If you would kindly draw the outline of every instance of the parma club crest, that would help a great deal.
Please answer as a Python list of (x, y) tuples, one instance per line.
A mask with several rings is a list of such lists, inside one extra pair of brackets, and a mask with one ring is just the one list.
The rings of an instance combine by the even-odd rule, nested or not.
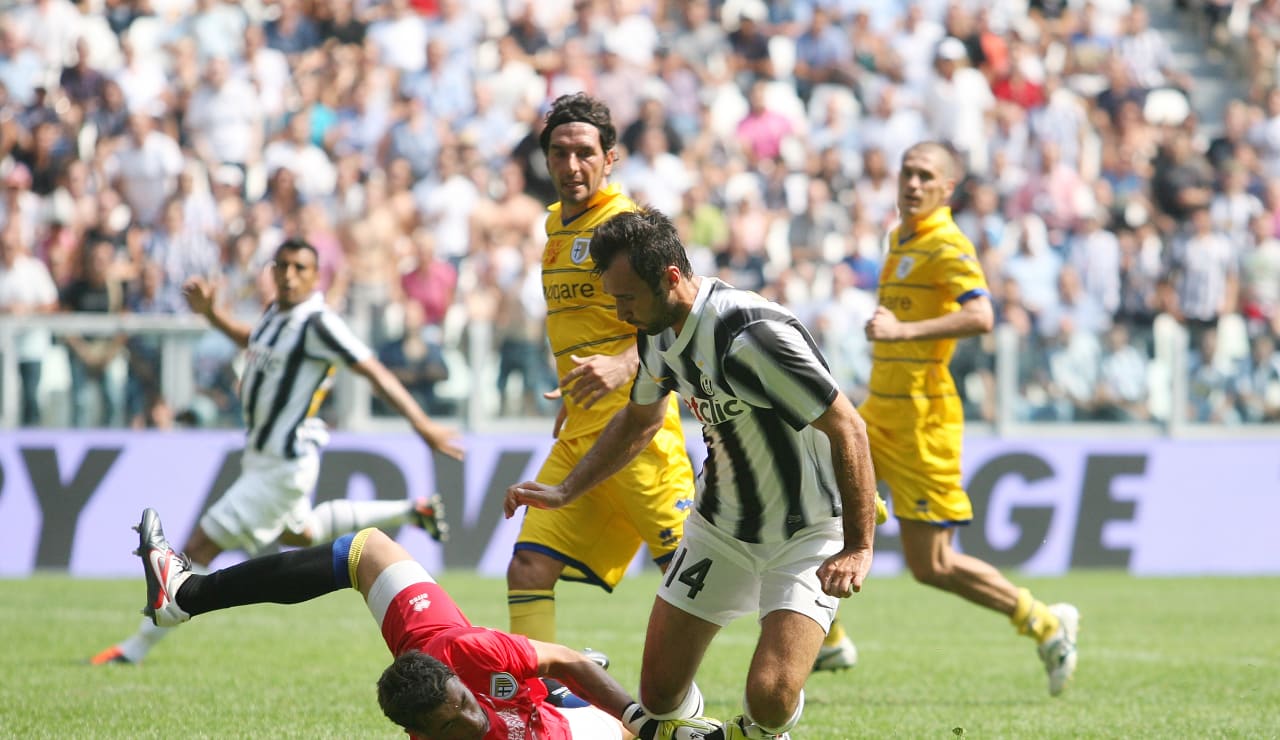
[(520, 685), (511, 673), (500, 672), (498, 673), (492, 673), (490, 679), (490, 696), (502, 700), (510, 700), (519, 692)]
[(588, 258), (589, 252), (590, 238), (575, 238), (570, 254), (571, 261), (575, 264), (580, 264)]
[(914, 258), (910, 256), (902, 257), (896, 267), (895, 274), (896, 278), (901, 279), (906, 277), (914, 266)]

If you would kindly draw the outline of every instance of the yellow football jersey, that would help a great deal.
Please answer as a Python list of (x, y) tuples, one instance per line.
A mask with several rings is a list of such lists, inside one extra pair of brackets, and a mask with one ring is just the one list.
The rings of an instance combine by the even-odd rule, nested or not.
[[(959, 310), (962, 301), (989, 292), (975, 249), (951, 218), (950, 209), (943, 207), (918, 224), (914, 233), (904, 234), (897, 228), (890, 234), (889, 247), (880, 275), (879, 302), (903, 322), (934, 318)], [(963, 423), (963, 410), (948, 366), (956, 344), (954, 338), (899, 342), (875, 342), (873, 349), (873, 363), (868, 398), (860, 411), (881, 426), (911, 426), (936, 423)]]
[[(585, 212), (566, 223), (562, 220), (559, 202), (550, 206), (546, 222), (547, 242), (542, 259), (542, 280), (547, 309), (547, 331), (556, 363), (557, 376), (561, 378), (576, 366), (570, 357), (597, 354), (618, 355), (635, 345), (636, 328), (618, 318), (614, 299), (603, 291), (601, 280), (591, 274), (594, 264), (589, 251), (589, 243), (596, 227), (618, 213), (635, 209), (635, 204), (615, 185), (608, 185), (596, 193)], [(611, 417), (628, 402), (631, 384), (627, 383), (587, 409), (566, 397), (567, 418), (559, 436), (567, 440), (601, 431)], [(678, 407), (673, 395), (664, 427), (680, 430)]]

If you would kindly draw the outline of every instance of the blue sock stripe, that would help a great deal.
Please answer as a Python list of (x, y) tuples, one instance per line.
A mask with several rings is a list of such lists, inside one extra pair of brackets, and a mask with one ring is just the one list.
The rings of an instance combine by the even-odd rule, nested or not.
[(351, 546), (356, 533), (350, 533), (338, 538), (332, 543), (333, 567), (334, 581), (339, 588), (348, 588), (352, 586), (348, 562)]

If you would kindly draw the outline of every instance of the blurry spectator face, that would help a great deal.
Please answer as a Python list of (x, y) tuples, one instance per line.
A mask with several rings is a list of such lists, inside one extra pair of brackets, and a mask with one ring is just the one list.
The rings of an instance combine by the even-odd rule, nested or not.
[(85, 261), (86, 273), (86, 279), (90, 282), (96, 284), (102, 284), (106, 282), (115, 253), (114, 245), (109, 241), (98, 241), (93, 244)]
[(277, 252), (272, 264), (272, 275), (277, 291), (276, 301), (282, 309), (289, 309), (306, 300), (315, 290), (319, 274), (316, 253), (310, 249), (281, 248)]
[(141, 143), (148, 135), (152, 131), (153, 125), (153, 121), (149, 115), (142, 113), (134, 113), (130, 115), (128, 124), (129, 132), (136, 142)]
[(3, 236), (0, 240), (0, 262), (7, 268), (12, 268), (18, 258), (22, 253), (18, 224), (17, 219), (10, 220), (11, 226), (5, 228)]
[(887, 169), (887, 163), (883, 152), (877, 148), (869, 148), (864, 153), (864, 170), (867, 176), (877, 180), (884, 177), (888, 174)]
[(1208, 208), (1196, 208), (1191, 215), (1191, 222), (1194, 232), (1198, 234), (1208, 234), (1212, 229), (1212, 220)]
[(589, 123), (581, 122), (572, 122), (559, 125), (552, 131), (547, 151), (547, 165), (562, 206), (562, 218), (570, 218), (580, 214), (611, 172), (615, 156), (614, 150), (606, 152), (602, 149), (599, 130)]
[(948, 203), (954, 189), (955, 183), (950, 156), (944, 149), (934, 146), (920, 146), (907, 151), (899, 175), (898, 208), (904, 223), (925, 218)]
[(211, 88), (220, 89), (225, 83), (229, 76), (229, 64), (228, 60), (222, 57), (216, 57), (209, 60), (206, 70), (206, 79)]

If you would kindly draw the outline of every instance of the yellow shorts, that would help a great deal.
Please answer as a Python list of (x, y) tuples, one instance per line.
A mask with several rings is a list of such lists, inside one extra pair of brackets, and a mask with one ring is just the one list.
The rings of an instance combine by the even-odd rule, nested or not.
[(939, 424), (928, 427), (886, 427), (875, 424), (871, 419), (865, 417), (871, 452), (877, 478), (888, 485), (892, 495), (893, 513), (897, 518), (915, 520), (945, 525), (966, 524), (973, 519), (972, 504), (962, 485), (961, 470), (962, 424)]
[[(643, 543), (647, 543), (653, 561), (661, 565), (671, 557), (683, 534), (684, 521), (694, 502), (694, 475), (680, 436), (661, 428), (651, 443), (624, 469), (565, 507), (554, 511), (528, 508), (514, 549), (540, 552), (566, 564), (561, 579), (591, 583), (612, 592)], [(594, 435), (567, 441), (557, 440), (536, 479), (541, 482), (560, 483), (597, 439)]]

